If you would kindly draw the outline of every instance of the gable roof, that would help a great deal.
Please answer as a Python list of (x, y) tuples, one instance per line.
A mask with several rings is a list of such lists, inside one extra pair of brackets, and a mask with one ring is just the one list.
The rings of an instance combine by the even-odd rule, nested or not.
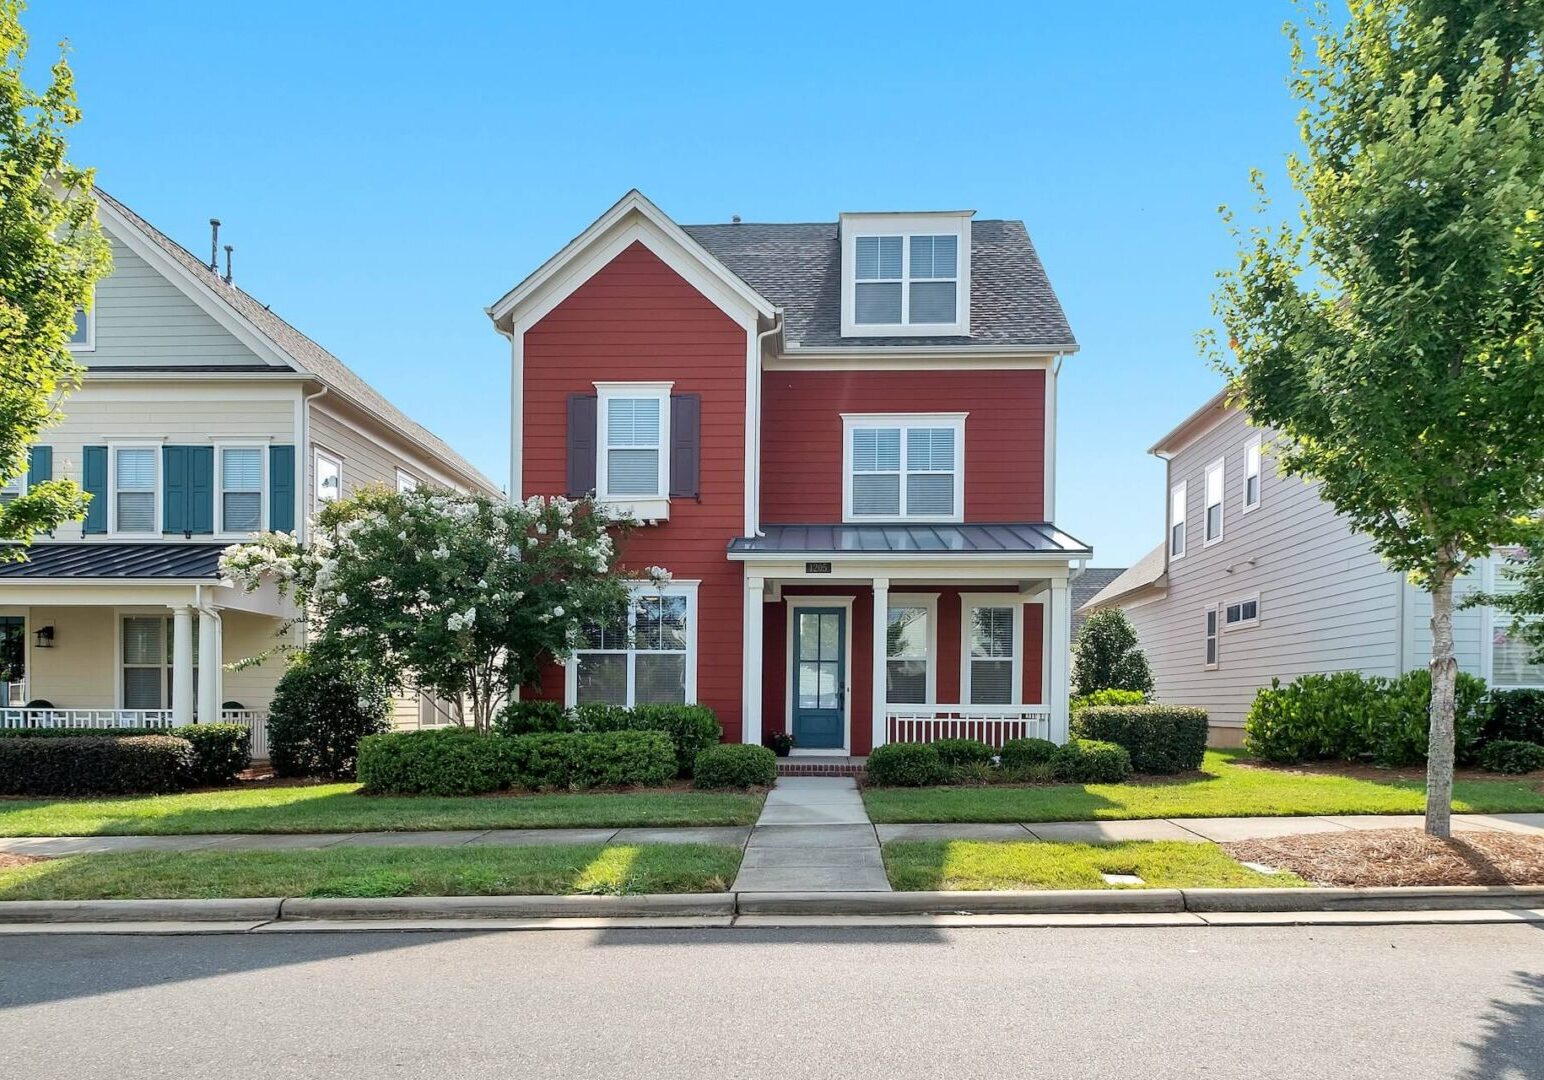
[(432, 455), (445, 461), (464, 476), (494, 493), (501, 489), (440, 438), (402, 412), (346, 364), (270, 310), (268, 306), (235, 285), (227, 285), (216, 271), (107, 192), (95, 187), (94, 194), (107, 210), (107, 225), (128, 226), (170, 259), (188, 280), (183, 285), (202, 286), (204, 295), (212, 294), (231, 314), (248, 326), (302, 374), (310, 374), (328, 387)]
[(1116, 605), (1120, 601), (1142, 590), (1152, 588), (1167, 588), (1166, 573), (1167, 568), (1165, 545), (1161, 543), (1135, 564), (1121, 573), (1094, 596), (1080, 606), (1075, 606), (1074, 611), (1085, 612)]
[(1070, 352), (1078, 346), (1023, 222), (1006, 220), (974, 220), (971, 225), (971, 336), (915, 337), (843, 337), (841, 333), (841, 255), (838, 222), (782, 224), (750, 223), (689, 225), (682, 228), (710, 254), (784, 312), (784, 347), (805, 349), (854, 347), (1027, 346)]
[(1084, 605), (1100, 593), (1105, 587), (1125, 573), (1126, 568), (1104, 568), (1088, 567), (1069, 582), (1069, 599), (1071, 610), (1075, 613)]

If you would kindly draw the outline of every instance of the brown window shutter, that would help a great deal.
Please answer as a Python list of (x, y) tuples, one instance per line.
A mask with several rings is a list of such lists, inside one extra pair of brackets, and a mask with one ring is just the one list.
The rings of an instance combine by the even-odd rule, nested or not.
[(594, 395), (569, 395), (568, 400), (567, 437), (567, 496), (577, 498), (594, 494), (596, 490), (598, 396)]
[(700, 498), (700, 485), (699, 481), (701, 396), (697, 394), (671, 395), (670, 497)]

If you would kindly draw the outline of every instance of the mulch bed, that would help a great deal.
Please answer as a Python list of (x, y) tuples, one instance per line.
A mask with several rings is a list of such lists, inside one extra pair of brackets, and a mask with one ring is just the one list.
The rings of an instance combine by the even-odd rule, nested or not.
[(1544, 837), (1500, 832), (1464, 831), (1445, 841), (1413, 828), (1311, 834), (1227, 843), (1221, 846), (1235, 858), (1294, 872), (1302, 878), (1326, 886), (1544, 885)]

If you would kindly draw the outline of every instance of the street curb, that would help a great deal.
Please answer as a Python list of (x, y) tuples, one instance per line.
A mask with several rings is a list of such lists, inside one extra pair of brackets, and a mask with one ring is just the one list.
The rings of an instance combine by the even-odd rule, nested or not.
[(1183, 889), (1185, 910), (1192, 912), (1298, 912), (1485, 910), (1544, 907), (1544, 886), (1412, 886), (1406, 887), (1247, 889)]
[(649, 894), (625, 896), (584, 895), (572, 896), (490, 896), (329, 899), (283, 899), (275, 917), (282, 921), (309, 920), (385, 920), (418, 919), (673, 917), (684, 916), (732, 916), (735, 912), (735, 893), (704, 894)]
[(1171, 889), (1134, 889), (1126, 890), (1059, 890), (1003, 892), (836, 892), (737, 893), (739, 914), (747, 915), (877, 915), (1111, 913), (1176, 913), (1185, 911), (1182, 891)]
[(260, 922), (278, 919), (282, 901), (278, 898), (241, 899), (80, 900), (76, 901), (0, 901), (0, 922), (18, 923), (117, 922)]

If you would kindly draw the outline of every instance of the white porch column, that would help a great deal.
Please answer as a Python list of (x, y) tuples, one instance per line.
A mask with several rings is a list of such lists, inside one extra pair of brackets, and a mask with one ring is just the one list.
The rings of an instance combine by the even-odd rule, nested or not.
[(194, 718), (194, 665), (192, 608), (186, 604), (173, 607), (173, 649), (172, 710), (174, 723), (184, 725), (192, 723)]
[(221, 621), (211, 610), (199, 609), (199, 616), (197, 713), (200, 723), (217, 723), (220, 718), (220, 655)]
[(1066, 579), (1054, 579), (1050, 584), (1047, 615), (1049, 623), (1048, 677), (1049, 689), (1048, 705), (1050, 709), (1050, 738), (1057, 743), (1065, 742), (1069, 734), (1069, 696), (1070, 626), (1068, 585)]
[(742, 743), (759, 746), (762, 742), (762, 691), (764, 610), (763, 606), (764, 578), (748, 576), (745, 583), (742, 654)]
[(889, 578), (874, 578), (873, 583), (873, 630), (871, 636), (872, 684), (872, 746), (877, 747), (885, 744), (887, 737), (886, 711), (887, 703), (887, 642)]

